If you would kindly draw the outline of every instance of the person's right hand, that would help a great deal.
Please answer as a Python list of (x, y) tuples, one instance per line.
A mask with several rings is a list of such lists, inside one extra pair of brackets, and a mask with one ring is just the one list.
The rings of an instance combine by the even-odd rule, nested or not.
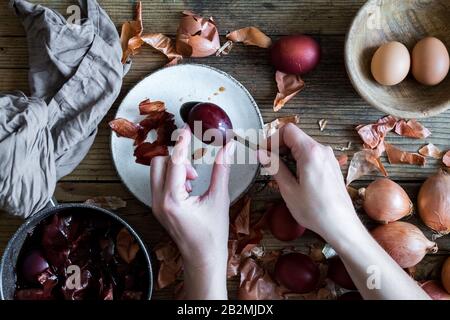
[[(355, 226), (359, 227), (363, 226), (357, 216), (347, 191), (339, 165), (331, 148), (321, 145), (293, 124), (287, 124), (271, 138), (272, 143), (270, 157), (263, 149), (258, 152), (259, 159), (262, 165), (268, 169), (269, 173), (273, 175), (279, 186), (281, 194), (293, 216), (303, 226), (319, 234), (325, 239), (332, 235), (347, 231)], [(287, 146), (296, 162), (296, 174), (292, 174), (286, 165), (281, 161), (276, 153), (275, 145), (282, 148)], [(279, 163), (279, 168), (270, 166), (277, 162)], [(276, 142), (278, 137), (279, 146)]]

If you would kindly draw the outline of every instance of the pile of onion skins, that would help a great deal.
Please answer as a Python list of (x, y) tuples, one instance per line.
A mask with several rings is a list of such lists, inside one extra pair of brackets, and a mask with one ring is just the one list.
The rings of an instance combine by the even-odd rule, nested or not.
[(200, 58), (215, 55), (224, 55), (229, 54), (234, 44), (239, 42), (247, 45), (256, 46), (270, 50), (270, 62), (276, 69), (275, 79), (277, 83), (278, 91), (273, 105), (274, 111), (280, 110), (284, 105), (304, 88), (305, 84), (300, 76), (310, 72), (319, 64), (321, 57), (321, 49), (318, 43), (311, 37), (304, 35), (294, 35), (283, 37), (273, 44), (271, 39), (256, 27), (247, 27), (230, 32), (226, 36), (227, 42), (221, 46), (217, 25), (212, 17), (204, 18), (190, 11), (184, 11), (178, 27), (175, 41), (161, 33), (150, 33), (144, 34), (144, 30), (142, 18), (142, 5), (139, 1), (136, 7), (135, 20), (126, 22), (122, 25), (121, 36), (121, 41), (123, 52), (122, 62), (127, 64), (130, 56), (137, 54), (144, 43), (149, 45), (166, 56), (169, 61), (168, 65), (175, 65), (185, 57)]

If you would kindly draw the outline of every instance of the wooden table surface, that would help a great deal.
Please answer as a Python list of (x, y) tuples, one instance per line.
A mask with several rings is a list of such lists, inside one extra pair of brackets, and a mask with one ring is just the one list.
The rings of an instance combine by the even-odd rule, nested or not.
[[(272, 67), (268, 64), (267, 51), (254, 47), (236, 46), (229, 56), (205, 58), (194, 62), (207, 64), (227, 72), (240, 81), (252, 94), (259, 106), (265, 122), (284, 115), (298, 114), (301, 120), (300, 127), (320, 142), (336, 148), (347, 145), (350, 140), (355, 148), (348, 152), (349, 157), (362, 146), (354, 128), (358, 124), (374, 122), (383, 115), (361, 99), (352, 87), (346, 73), (343, 56), (345, 35), (353, 17), (365, 0), (316, 0), (312, 1), (288, 0), (269, 1), (247, 0), (216, 1), (162, 0), (158, 1), (143, 1), (143, 11), (144, 27), (147, 32), (161, 32), (171, 36), (175, 35), (181, 10), (189, 9), (216, 19), (222, 37), (228, 31), (247, 26), (258, 26), (275, 40), (281, 36), (298, 33), (311, 34), (319, 40), (323, 49), (323, 59), (317, 70), (305, 78), (307, 85), (306, 89), (276, 114), (271, 108), (276, 91)], [(146, 47), (140, 55), (136, 56), (131, 70), (125, 78), (121, 94), (100, 126), (99, 133), (88, 155), (75, 171), (58, 183), (55, 196), (59, 202), (82, 202), (94, 196), (118, 196), (127, 201), (127, 207), (119, 211), (143, 236), (150, 247), (154, 246), (165, 233), (152, 216), (151, 210), (143, 205), (130, 194), (121, 182), (113, 166), (109, 143), (111, 133), (106, 123), (112, 119), (121, 100), (135, 83), (165, 64), (165, 58)], [(26, 40), (22, 26), (7, 5), (8, 1), (2, 1), (0, 5), (0, 85), (0, 91), (19, 90), (28, 92), (27, 74), (28, 69)], [(423, 120), (423, 124), (432, 130), (432, 136), (424, 141), (413, 140), (390, 135), (388, 141), (410, 151), (416, 151), (426, 142), (431, 142), (444, 149), (450, 149), (450, 111), (436, 117)], [(384, 163), (392, 179), (406, 188), (412, 199), (415, 199), (421, 183), (439, 168), (439, 162), (432, 160), (424, 167), (389, 165), (384, 158)], [(443, 259), (450, 252), (450, 240), (448, 236), (437, 240), (440, 250), (437, 255), (429, 256), (418, 266), (418, 279), (435, 277)], [(118, 28), (133, 15), (133, 1), (113, 0), (99, 0)], [(253, 213), (252, 219), (256, 219), (272, 200), (280, 198), (279, 194), (266, 188), (261, 191), (262, 178), (258, 180), (251, 192)], [(0, 255), (11, 236), (23, 221), (19, 219), (0, 214)], [(309, 233), (294, 243), (299, 250), (308, 251), (311, 245), (322, 243), (313, 235)], [(67, 7), (76, 1), (60, 0), (45, 0), (40, 2), (65, 14)], [(286, 245), (266, 235), (263, 243), (266, 248), (280, 248)], [(172, 298), (173, 286), (154, 293), (154, 299)], [(229, 281), (230, 297), (234, 297), (238, 278)], [(432, 233), (413, 216), (412, 221), (422, 228), (428, 237), (432, 238)], [(317, 122), (321, 119), (328, 119), (326, 131), (320, 132)], [(366, 177), (355, 186), (366, 186), (374, 177)], [(362, 213), (361, 218), (367, 220)]]

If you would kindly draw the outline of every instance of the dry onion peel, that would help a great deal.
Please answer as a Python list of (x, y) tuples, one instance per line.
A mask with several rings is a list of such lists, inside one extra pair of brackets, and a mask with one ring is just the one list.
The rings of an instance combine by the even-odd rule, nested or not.
[(301, 91), (302, 91), (305, 86), (304, 81), (298, 75), (288, 74), (284, 73), (280, 71), (276, 71), (275, 79), (277, 84), (278, 92), (275, 99), (273, 108), (275, 112), (279, 111), (282, 107), (296, 95)]
[(365, 175), (378, 171), (382, 173), (385, 176), (389, 176), (381, 161), (379, 152), (376, 150), (363, 150), (354, 154), (354, 155), (349, 166), (346, 182), (348, 186), (350, 184), (354, 181)]
[(134, 54), (132, 49), (130, 49), (130, 40), (134, 37), (139, 36), (143, 33), (142, 12), (142, 4), (140, 0), (136, 5), (135, 12), (135, 20), (126, 22), (122, 26), (120, 38), (123, 53), (122, 58), (122, 63), (125, 64), (128, 59), (130, 54)]
[(269, 123), (265, 124), (263, 129), (264, 131), (265, 137), (268, 137), (272, 135), (277, 131), (283, 127), (285, 125), (289, 123), (298, 124), (300, 121), (300, 117), (297, 115), (291, 115), (293, 116), (289, 116), (278, 118)]
[(376, 124), (361, 125), (356, 128), (359, 135), (365, 144), (372, 149), (376, 148), (378, 145), (382, 144), (387, 133), (393, 130), (397, 122), (397, 119), (391, 116), (387, 116), (379, 120)]
[(263, 48), (269, 48), (272, 43), (272, 39), (265, 34), (259, 29), (255, 27), (248, 27), (240, 29), (231, 32), (226, 35), (227, 39), (235, 43), (240, 41), (246, 45), (257, 46)]
[(216, 24), (212, 18), (204, 18), (190, 11), (184, 11), (178, 27), (176, 41), (176, 51), (184, 57), (206, 57), (215, 54), (220, 47), (220, 40)]
[(410, 120), (406, 122), (405, 120), (401, 120), (399, 121), (398, 121), (395, 127), (395, 132), (399, 135), (406, 137), (408, 137), (418, 139), (423, 139), (429, 137), (432, 133), (420, 123), (418, 121), (414, 120)]
[(170, 241), (171, 242), (161, 243), (155, 247), (154, 252), (156, 257), (159, 262), (159, 270), (157, 278), (157, 289), (162, 289), (175, 282), (175, 281), (182, 271), (182, 260), (181, 255), (178, 249), (174, 243)]
[(442, 151), (432, 143), (429, 143), (421, 148), (418, 152), (421, 155), (427, 157), (431, 157), (437, 159), (443, 158), (442, 157)]
[(420, 154), (407, 152), (399, 149), (390, 144), (384, 142), (385, 148), (388, 158), (390, 164), (404, 164), (417, 165), (424, 166), (426, 163), (426, 158)]
[(390, 223), (380, 226), (371, 231), (371, 234), (384, 250), (403, 268), (409, 268), (418, 264), (424, 257), (428, 253), (436, 253), (438, 249), (436, 243), (427, 239), (419, 228), (412, 224), (400, 221)]
[(348, 156), (345, 154), (341, 154), (341, 155), (337, 157), (337, 160), (340, 166), (342, 167), (346, 165), (348, 161)]
[(427, 179), (421, 188), (418, 197), (418, 208), (420, 216), (424, 223), (433, 230), (442, 234), (446, 234), (450, 233), (450, 175), (441, 169), (438, 173)]
[(247, 258), (243, 263), (240, 273), (240, 284), (238, 292), (238, 300), (278, 300), (285, 299), (284, 290), (277, 284), (266, 270), (260, 266), (258, 264), (253, 258)]
[(442, 160), (445, 166), (450, 167), (450, 150), (448, 151), (447, 151), (443, 157), (443, 160)]

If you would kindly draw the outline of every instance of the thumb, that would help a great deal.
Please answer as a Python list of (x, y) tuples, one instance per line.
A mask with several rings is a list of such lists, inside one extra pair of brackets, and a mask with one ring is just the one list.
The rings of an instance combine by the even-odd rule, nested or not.
[(228, 187), (230, 171), (230, 165), (232, 164), (236, 147), (234, 140), (231, 140), (227, 145), (220, 150), (216, 158), (213, 169), (211, 178), (211, 182), (210, 187), (208, 192), (211, 194), (224, 194), (228, 195)]
[(283, 191), (287, 191), (293, 188), (298, 184), (296, 179), (284, 162), (283, 162), (275, 152), (269, 152), (265, 150), (260, 149), (257, 154), (260, 162), (264, 169), (268, 174), (273, 176), (280, 188), (280, 190), (283, 194)]

